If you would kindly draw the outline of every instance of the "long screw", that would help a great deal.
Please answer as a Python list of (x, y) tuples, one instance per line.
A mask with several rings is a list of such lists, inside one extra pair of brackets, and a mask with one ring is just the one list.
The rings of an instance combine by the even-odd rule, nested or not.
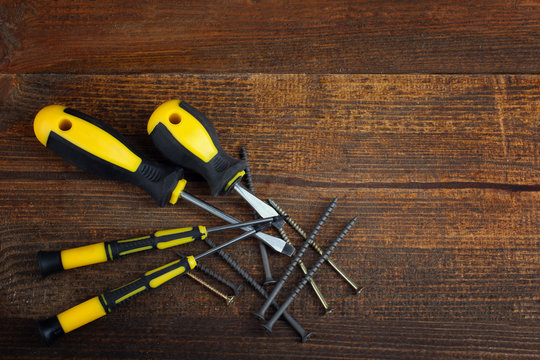
[[(325, 314), (330, 314), (333, 310), (329, 305), (319, 288), (318, 286), (313, 279), (310, 279), (309, 282), (315, 293), (318, 298), (323, 306), (325, 310)], [(287, 243), (292, 245), (289, 238), (283, 228), (279, 229), (278, 230), (278, 231), (282, 239), (287, 242)], [(299, 260), (298, 263), (299, 266), (304, 275), (306, 275), (308, 271), (305, 265), (302, 260)]]
[(260, 325), (265, 328), (269, 334), (272, 332), (272, 328), (276, 321), (287, 308), (293, 301), (309, 280), (310, 280), (330, 254), (341, 241), (354, 224), (357, 218), (355, 217), (349, 222), (334, 241), (323, 254), (302, 280), (291, 293), (290, 295), (283, 303), (273, 316), (266, 324)]
[[(264, 288), (245, 270), (223, 250), (220, 250), (218, 253), (223, 259), (226, 262), (235, 270), (258, 292), (266, 299), (268, 298), (268, 294)], [(285, 311), (282, 315), (283, 317), (300, 336), (302, 342), (306, 342), (312, 335), (312, 333), (307, 331), (289, 314)], [(204, 241), (211, 247), (215, 247), (217, 245), (210, 239), (205, 237)], [(280, 306), (273, 300), (272, 304), (276, 309)]]
[(310, 243), (311, 243), (322, 226), (326, 221), (328, 217), (335, 207), (338, 198), (336, 197), (331, 203), (322, 216), (309, 236), (290, 263), (283, 276), (275, 286), (272, 292), (269, 297), (257, 313), (254, 313), (254, 316), (261, 320), (264, 320), (264, 315), (271, 303), (275, 298), (292, 272), (294, 268), (303, 255)]
[(236, 296), (229, 296), (223, 293), (212, 286), (202, 279), (198, 277), (190, 272), (187, 272), (186, 275), (187, 275), (197, 282), (201, 284), (211, 291), (225, 300), (227, 305), (230, 305), (233, 301), (235, 297)]
[[(262, 241), (259, 241), (259, 247), (263, 265), (265, 276), (265, 280), (263, 284), (265, 286), (274, 284), (277, 282), (273, 278), (269, 262), (268, 255), (266, 247)], [(241, 148), (241, 158), (246, 164), (245, 172), (246, 172), (245, 176), (248, 188), (253, 194), (255, 194), (249, 161), (246, 149), (243, 145)], [(257, 218), (256, 212), (254, 217)]]
[[(297, 231), (297, 233), (307, 240), (307, 235), (299, 225), (272, 199), (268, 199), (269, 204), (274, 208), (279, 215), (284, 216), (286, 222)], [(340, 269), (332, 259), (328, 256), (327, 262), (348, 284), (352, 286), (356, 294), (360, 294), (362, 292), (363, 288), (354, 283), (352, 279)], [(314, 249), (321, 255), (324, 254), (322, 250), (314, 240), (311, 244)]]

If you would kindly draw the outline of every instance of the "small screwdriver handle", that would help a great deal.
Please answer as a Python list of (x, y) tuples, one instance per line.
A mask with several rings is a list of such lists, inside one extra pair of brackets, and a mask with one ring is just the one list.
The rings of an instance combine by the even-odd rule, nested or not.
[(115, 260), (121, 257), (143, 251), (154, 249), (164, 249), (202, 239), (206, 238), (207, 234), (206, 227), (202, 226), (157, 231), (152, 235), (142, 237), (98, 243), (60, 251), (38, 251), (38, 263), (41, 275), (45, 277), (53, 273), (94, 264)]
[(193, 256), (188, 256), (147, 272), (143, 276), (136, 280), (116, 289), (108, 291), (100, 295), (90, 299), (55, 316), (38, 322), (38, 328), (47, 345), (53, 343), (58, 337), (104, 316), (111, 312), (119, 305), (151, 289), (156, 288), (178, 276), (179, 276), (194, 268), (198, 264)]
[(155, 145), (164, 156), (173, 163), (196, 172), (203, 176), (209, 185), (212, 195), (225, 194), (231, 190), (234, 184), (240, 180), (245, 173), (246, 162), (232, 158), (226, 153), (220, 145), (216, 131), (211, 122), (199, 111), (185, 102), (177, 100), (172, 100), (162, 104), (154, 111), (149, 120), (147, 130)]
[(168, 203), (176, 203), (186, 183), (183, 177), (183, 169), (170, 168), (146, 159), (135, 152), (123, 137), (116, 130), (94, 118), (78, 111), (61, 105), (51, 105), (40, 110), (34, 121), (34, 131), (36, 136), (41, 143), (72, 164), (84, 170), (104, 178), (128, 181), (140, 187), (149, 194), (162, 206)]

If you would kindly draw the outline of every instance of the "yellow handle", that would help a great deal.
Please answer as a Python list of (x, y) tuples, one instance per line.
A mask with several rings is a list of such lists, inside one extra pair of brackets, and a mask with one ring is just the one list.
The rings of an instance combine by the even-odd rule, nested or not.
[(155, 110), (148, 121), (147, 128), (149, 135), (158, 124), (163, 124), (177, 141), (194, 155), (206, 163), (208, 163), (218, 152), (213, 140), (210, 135), (204, 127), (194, 116), (184, 109), (179, 106), (180, 100), (172, 100), (164, 103)]
[(94, 297), (57, 315), (58, 320), (64, 332), (67, 333), (106, 315), (105, 310), (98, 297)]
[(41, 143), (46, 146), (51, 133), (54, 133), (81, 149), (110, 163), (130, 171), (135, 172), (143, 160), (134, 153), (120, 141), (108, 132), (97, 126), (88, 120), (84, 120), (79, 117), (69, 114), (64, 111), (67, 107), (59, 105), (51, 105), (40, 110), (35, 119), (34, 124), (34, 131), (36, 136)]

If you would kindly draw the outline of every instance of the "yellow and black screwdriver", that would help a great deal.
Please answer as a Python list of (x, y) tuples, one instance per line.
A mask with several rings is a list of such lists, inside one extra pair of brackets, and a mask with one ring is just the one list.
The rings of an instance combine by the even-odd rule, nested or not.
[[(230, 223), (236, 224), (240, 221), (209, 204), (184, 191), (186, 184), (182, 168), (171, 168), (145, 158), (136, 152), (119, 133), (109, 126), (90, 116), (73, 109), (59, 105), (50, 105), (39, 111), (34, 121), (34, 129), (36, 136), (41, 143), (72, 164), (84, 170), (105, 178), (128, 181), (144, 190), (154, 198), (161, 207), (169, 203), (175, 204), (180, 197), (196, 205)], [(254, 236), (272, 248), (276, 251), (291, 256), (295, 249), (278, 238), (258, 231)], [(244, 227), (243, 230), (248, 231), (251, 227)]]
[(104, 242), (58, 251), (38, 251), (38, 263), (40, 272), (44, 277), (50, 274), (61, 271), (114, 260), (132, 254), (153, 249), (165, 249), (195, 241), (205, 239), (209, 234), (227, 230), (270, 223), (278, 219), (275, 218), (264, 218), (236, 224), (224, 225), (208, 229), (204, 226), (180, 228), (158, 231), (151, 235), (128, 239)]
[[(203, 176), (209, 185), (212, 195), (227, 194), (232, 188), (249, 203), (261, 218), (278, 216), (277, 211), (240, 185), (239, 181), (245, 174), (246, 163), (233, 158), (226, 153), (220, 144), (215, 128), (205, 115), (192, 106), (183, 101), (171, 100), (160, 105), (152, 114), (148, 122), (147, 130), (155, 145), (165, 157), (173, 163), (196, 172)], [(284, 221), (272, 223), (278, 229), (283, 226)]]
[(147, 291), (158, 287), (178, 276), (182, 275), (196, 267), (199, 259), (214, 253), (245, 238), (250, 236), (263, 229), (271, 223), (267, 222), (227, 242), (196, 256), (189, 256), (176, 260), (158, 268), (149, 271), (139, 278), (123, 286), (103, 293), (65, 311), (55, 316), (39, 321), (38, 326), (41, 335), (47, 344), (51, 344), (57, 338), (62, 335), (100, 318), (106, 315), (112, 311), (119, 305)]

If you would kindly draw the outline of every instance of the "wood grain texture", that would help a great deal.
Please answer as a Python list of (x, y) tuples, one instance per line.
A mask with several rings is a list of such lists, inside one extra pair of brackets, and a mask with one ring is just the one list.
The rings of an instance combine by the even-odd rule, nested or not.
[[(81, 358), (321, 358), (534, 358), (540, 356), (539, 258), (540, 142), (540, 77), (532, 75), (398, 75), (272, 75), (268, 74), (134, 75), (5, 74), (0, 76), (0, 282), (0, 350), (18, 358), (76, 357)], [(225, 150), (236, 155), (243, 144), (248, 148), (257, 193), (278, 202), (308, 231), (334, 196), (340, 196), (338, 206), (317, 240), (326, 247), (353, 215), (360, 215), (358, 224), (333, 254), (345, 271), (366, 289), (360, 296), (352, 295), (351, 288), (325, 265), (315, 277), (335, 311), (324, 318), (314, 294), (306, 288), (289, 310), (315, 337), (306, 344), (298, 344), (293, 330), (279, 321), (271, 338), (265, 335), (252, 315), (264, 301), (248, 287), (231, 307), (189, 279), (184, 277), (133, 301), (116, 312), (68, 335), (49, 349), (40, 344), (34, 321), (57, 313), (103, 291), (134, 279), (145, 271), (175, 258), (170, 251), (150, 252), (115, 262), (79, 269), (41, 279), (37, 272), (35, 255), (38, 250), (57, 249), (151, 233), (155, 230), (201, 223), (216, 225), (221, 222), (186, 203), (159, 209), (147, 195), (129, 184), (93, 178), (59, 159), (35, 139), (31, 122), (39, 109), (52, 103), (63, 103), (108, 122), (152, 158), (161, 159), (145, 133), (146, 119), (162, 101), (182, 97), (212, 118)], [(189, 173), (189, 191), (239, 217), (250, 219), (253, 212), (235, 196), (211, 198), (203, 181)], [(229, 250), (258, 281), (264, 278), (256, 241), (249, 240)], [(237, 283), (241, 280), (218, 256), (204, 262)], [(271, 264), (278, 277), (290, 259), (271, 253)], [(301, 277), (296, 271), (279, 298), (283, 299)], [(198, 253), (206, 248), (203, 243), (186, 245), (182, 252)], [(311, 250), (304, 258), (309, 267), (317, 258)], [(302, 241), (289, 229), (296, 246)], [(226, 241), (224, 233), (213, 240)]]
[(518, 1), (319, 1), (295, 1), (284, 4), (273, 1), (173, 1), (126, 1), (104, 2), (63, 0), (45, 4), (37, 1), (3, 1), (0, 5), (0, 72), (121, 73), (159, 72), (230, 73), (475, 73), (540, 73), (540, 3), (534, 0)]

